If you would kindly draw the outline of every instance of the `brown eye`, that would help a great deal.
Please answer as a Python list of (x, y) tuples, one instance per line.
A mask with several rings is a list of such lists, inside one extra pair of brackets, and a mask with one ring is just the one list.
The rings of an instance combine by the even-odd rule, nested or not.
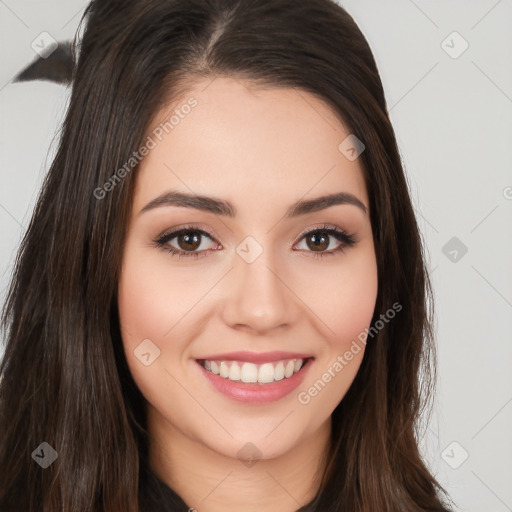
[(307, 235), (306, 240), (308, 247), (314, 251), (324, 251), (328, 248), (330, 241), (330, 236), (328, 233), (319, 231), (311, 234)]
[[(158, 247), (161, 247), (174, 254), (186, 256), (199, 256), (211, 249), (215, 249), (217, 245), (210, 234), (202, 230), (187, 228), (182, 229), (167, 233), (163, 235), (155, 241)], [(207, 244), (209, 240), (211, 243)]]
[(202, 235), (198, 234), (193, 234), (188, 233), (182, 234), (176, 237), (179, 248), (186, 251), (195, 251), (199, 247), (201, 243), (201, 239)]
[[(324, 256), (333, 255), (355, 245), (356, 243), (356, 238), (342, 230), (326, 226), (315, 229), (303, 234), (297, 247), (314, 256)], [(301, 247), (301, 244), (306, 245)]]

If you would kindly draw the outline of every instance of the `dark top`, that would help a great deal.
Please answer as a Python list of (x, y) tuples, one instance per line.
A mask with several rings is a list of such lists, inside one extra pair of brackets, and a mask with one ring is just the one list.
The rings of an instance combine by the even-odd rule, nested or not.
[(148, 464), (141, 464), (140, 478), (141, 512), (186, 512), (194, 510), (185, 503), (176, 492), (172, 490), (169, 486), (159, 479), (151, 469)]

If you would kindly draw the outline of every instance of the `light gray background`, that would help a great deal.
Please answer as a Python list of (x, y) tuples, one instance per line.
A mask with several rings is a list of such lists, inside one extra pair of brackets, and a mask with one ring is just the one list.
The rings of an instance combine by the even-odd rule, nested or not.
[[(425, 458), (460, 508), (467, 512), (512, 512), (512, 334), (512, 0), (385, 0), (346, 0), (341, 2), (355, 19), (371, 45), (379, 67), (429, 258), (436, 298), (439, 381), (435, 411), (422, 442)], [(16, 250), (29, 220), (44, 173), (54, 153), (56, 132), (69, 98), (65, 87), (43, 82), (12, 84), (10, 79), (36, 56), (30, 44), (44, 30), (60, 41), (73, 37), (86, 2), (71, 0), (34, 1), (0, 0), (0, 300), (3, 304)], [(454, 59), (467, 41), (468, 49)], [(445, 245), (455, 236), (454, 246)]]

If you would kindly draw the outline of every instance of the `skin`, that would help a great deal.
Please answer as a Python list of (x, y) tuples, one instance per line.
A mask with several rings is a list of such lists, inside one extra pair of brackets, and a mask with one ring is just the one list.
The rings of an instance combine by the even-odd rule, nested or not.
[[(199, 512), (236, 511), (295, 511), (315, 496), (331, 435), (330, 415), (346, 393), (359, 368), (365, 350), (360, 350), (308, 404), (299, 403), (298, 394), (312, 386), (371, 322), (377, 294), (377, 268), (369, 214), (369, 202), (360, 161), (347, 159), (337, 148), (350, 133), (324, 102), (302, 90), (259, 87), (227, 76), (195, 83), (181, 103), (174, 103), (154, 117), (152, 129), (192, 96), (199, 103), (143, 160), (137, 175), (132, 214), (124, 252), (119, 288), (119, 309), (125, 354), (134, 379), (147, 401), (148, 426), (150, 434), (150, 465), (158, 476)], [(302, 385), (280, 400), (268, 404), (240, 403), (223, 396), (205, 379), (196, 360), (205, 355), (239, 350), (258, 352), (280, 350), (312, 354), (314, 358)], [(234, 218), (183, 207), (166, 205), (140, 212), (148, 203), (170, 189), (229, 201), (238, 211)], [(195, 228), (213, 232), (216, 239), (202, 238), (199, 258), (174, 256), (154, 242), (161, 234), (193, 223)], [(283, 216), (293, 202), (343, 191), (355, 195), (366, 207), (366, 213), (352, 204), (343, 204), (288, 219)], [(321, 251), (333, 253), (318, 258), (302, 233), (325, 224), (344, 230), (358, 239), (355, 245), (335, 252), (340, 243), (333, 235)], [(264, 248), (262, 254), (251, 264), (238, 255), (235, 248), (250, 235)], [(133, 351), (148, 338), (161, 352), (150, 366), (143, 365)], [(236, 454), (249, 442), (258, 448), (261, 459), (249, 468)], [(178, 249), (188, 249), (175, 238), (167, 243)]]

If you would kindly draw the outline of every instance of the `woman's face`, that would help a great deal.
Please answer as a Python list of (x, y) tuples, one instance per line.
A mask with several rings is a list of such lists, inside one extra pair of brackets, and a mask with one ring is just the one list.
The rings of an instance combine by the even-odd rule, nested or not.
[[(131, 222), (126, 242), (119, 286), (119, 309), (125, 354), (134, 379), (148, 403), (149, 427), (177, 438), (183, 436), (223, 455), (234, 457), (250, 442), (264, 459), (280, 456), (328, 426), (331, 413), (349, 389), (363, 358), (364, 346), (357, 338), (370, 325), (377, 294), (377, 270), (369, 212), (369, 202), (361, 165), (345, 139), (350, 135), (324, 103), (309, 93), (292, 89), (261, 89), (231, 78), (220, 78), (195, 85), (187, 98), (156, 116), (145, 142), (148, 148), (137, 175)], [(335, 201), (317, 199), (340, 194)]]

